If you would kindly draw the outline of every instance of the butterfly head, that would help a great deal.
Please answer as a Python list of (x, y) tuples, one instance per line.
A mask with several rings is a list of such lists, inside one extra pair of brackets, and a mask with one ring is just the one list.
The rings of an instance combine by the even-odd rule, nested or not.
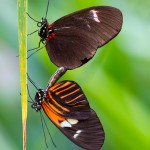
[(35, 96), (35, 100), (33, 104), (30, 106), (33, 108), (37, 111), (41, 111), (40, 110), (42, 106), (41, 106), (43, 101), (45, 100), (46, 94), (44, 90), (40, 89), (39, 89)]
[(39, 32), (38, 30), (38, 34), (41, 38), (41, 39), (45, 40), (48, 36), (48, 23), (47, 19), (42, 17), (41, 22), (38, 22), (37, 26), (40, 27)]

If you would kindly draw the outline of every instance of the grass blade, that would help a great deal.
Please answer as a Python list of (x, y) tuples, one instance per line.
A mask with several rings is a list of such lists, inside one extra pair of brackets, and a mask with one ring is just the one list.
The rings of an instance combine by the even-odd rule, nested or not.
[(27, 81), (27, 75), (26, 77), (27, 69), (27, 36), (27, 14), (26, 16), (27, 8), (27, 0), (18, 0), (18, 33), (19, 45), (19, 49), (20, 67), (20, 82), (21, 90), (22, 108), (22, 119), (23, 137), (23, 150), (26, 150), (26, 129), (27, 111), (27, 85), (26, 87)]

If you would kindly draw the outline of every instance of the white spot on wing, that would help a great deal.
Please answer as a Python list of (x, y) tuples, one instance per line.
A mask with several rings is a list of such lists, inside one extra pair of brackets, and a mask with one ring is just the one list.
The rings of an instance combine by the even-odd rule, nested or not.
[(65, 120), (66, 121), (61, 122), (60, 124), (62, 128), (65, 127), (72, 127), (70, 123), (69, 122)]
[(68, 122), (73, 125), (78, 123), (78, 120), (74, 119), (67, 119)]
[(70, 127), (71, 129), (72, 125), (79, 123), (78, 122), (78, 120), (74, 119), (67, 119), (62, 122), (60, 124), (62, 128), (65, 127)]
[(74, 134), (73, 138), (77, 138), (78, 134)]
[(77, 138), (82, 131), (83, 130), (77, 130), (73, 137), (73, 138)]
[(82, 132), (82, 130), (77, 130), (76, 133), (78, 134)]
[(94, 10), (89, 11), (92, 13), (94, 21), (99, 22), (100, 22), (99, 18), (98, 17), (97, 12), (98, 11)]

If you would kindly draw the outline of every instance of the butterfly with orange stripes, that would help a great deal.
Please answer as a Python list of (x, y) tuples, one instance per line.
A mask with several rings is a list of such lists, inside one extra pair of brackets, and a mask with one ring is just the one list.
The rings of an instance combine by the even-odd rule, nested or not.
[(35, 96), (35, 99), (32, 105), (32, 106), (36, 111), (40, 111), (41, 109), (42, 108), (47, 116), (58, 128), (63, 133), (73, 142), (79, 146), (85, 149), (90, 150), (99, 150), (102, 146), (104, 142), (104, 131), (101, 123), (99, 119), (94, 110), (91, 109), (88, 102), (86, 97), (79, 85), (76, 82), (72, 81), (64, 81), (56, 83), (51, 87), (49, 87), (45, 90), (39, 89)]

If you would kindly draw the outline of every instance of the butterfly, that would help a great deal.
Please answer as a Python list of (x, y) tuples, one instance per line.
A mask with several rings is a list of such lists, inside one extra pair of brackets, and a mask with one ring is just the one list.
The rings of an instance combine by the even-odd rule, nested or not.
[[(101, 47), (107, 43), (117, 35), (120, 31), (122, 26), (123, 18), (122, 14), (120, 10), (116, 8), (108, 6), (96, 6), (77, 11), (61, 18), (50, 24), (47, 22), (46, 16), (41, 19), (41, 22), (36, 21), (39, 28), (38, 33), (40, 37), (40, 41), (39, 46), (41, 42), (46, 46), (47, 52), (51, 60), (55, 65), (59, 67), (63, 67), (70, 70), (81, 66), (89, 61), (96, 53), (97, 49)], [(47, 10), (46, 13), (47, 16)]]
[(36, 110), (37, 112), (43, 109), (43, 110), (47, 116), (57, 128), (73, 142), (77, 145), (85, 149), (90, 150), (99, 150), (102, 146), (104, 142), (104, 138), (105, 136), (103, 128), (101, 123), (99, 119), (94, 110), (90, 108), (89, 104), (86, 97), (81, 88), (76, 82), (66, 80), (68, 81), (63, 81), (56, 83), (52, 86), (47, 88), (46, 90), (38, 89), (38, 91), (35, 96), (34, 102), (32, 102), (32, 108)]

